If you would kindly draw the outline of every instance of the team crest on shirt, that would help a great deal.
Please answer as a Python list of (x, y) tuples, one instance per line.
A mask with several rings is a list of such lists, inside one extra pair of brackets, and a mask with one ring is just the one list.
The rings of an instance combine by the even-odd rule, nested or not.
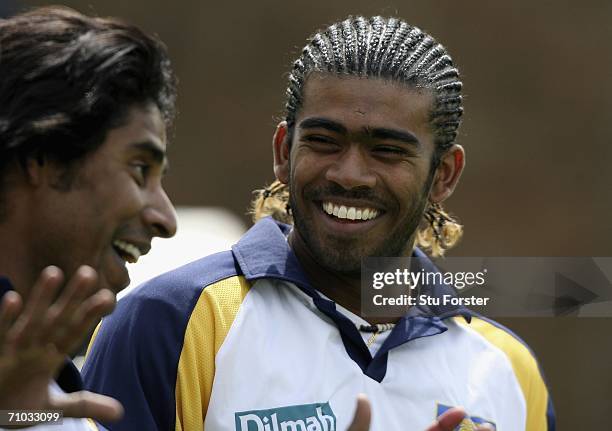
[(328, 403), (317, 403), (315, 404), (309, 404), (281, 407), (262, 410), (255, 410), (239, 412), (235, 413), (235, 431), (336, 431), (336, 417)]
[[(462, 422), (455, 428), (455, 431), (474, 431), (477, 425), (482, 424), (489, 424), (495, 430), (497, 429), (495, 423), (489, 420), (479, 417), (466, 415)], [(438, 417), (451, 408), (453, 407), (441, 404), (437, 404), (437, 410), (436, 417)]]

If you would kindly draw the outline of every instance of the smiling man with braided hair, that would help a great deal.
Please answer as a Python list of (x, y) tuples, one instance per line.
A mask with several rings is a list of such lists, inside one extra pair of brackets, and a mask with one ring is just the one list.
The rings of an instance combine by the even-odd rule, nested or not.
[[(486, 425), (502, 430), (554, 430), (554, 417), (548, 393), (536, 361), (528, 348), (508, 331), (460, 307), (408, 307), (400, 318), (365, 319), (360, 306), (361, 259), (372, 256), (415, 256), (428, 271), (436, 270), (421, 248), (436, 256), (453, 246), (461, 234), (461, 227), (441, 206), (453, 192), (464, 166), (464, 149), (455, 142), (462, 113), (460, 76), (445, 48), (421, 30), (398, 19), (351, 17), (314, 35), (295, 62), (289, 81), (286, 118), (278, 126), (273, 139), (275, 183), (261, 191), (252, 208), (257, 222), (230, 251), (207, 257), (150, 281), (126, 297), (100, 327), (84, 371), (90, 388), (116, 397), (126, 405), (126, 419), (111, 429), (234, 430), (238, 431), (345, 430), (352, 421), (356, 394), (365, 393), (372, 403), (372, 430), (425, 430), (477, 429)], [(351, 430), (367, 429), (367, 407), (362, 400)], [(435, 285), (427, 292), (432, 296), (454, 295), (449, 285)], [(461, 405), (465, 412), (452, 408)]]

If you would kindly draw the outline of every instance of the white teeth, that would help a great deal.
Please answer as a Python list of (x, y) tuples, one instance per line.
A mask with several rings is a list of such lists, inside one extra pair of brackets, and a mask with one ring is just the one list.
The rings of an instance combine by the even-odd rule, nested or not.
[(361, 220), (365, 221), (373, 219), (378, 216), (378, 210), (370, 208), (366, 208), (348, 207), (342, 205), (338, 206), (330, 202), (324, 202), (322, 205), (322, 209), (328, 214), (342, 219), (357, 220)]
[(124, 241), (120, 240), (114, 240), (113, 245), (118, 248), (122, 251), (131, 257), (126, 260), (131, 263), (135, 263), (139, 258), (141, 254), (140, 250), (134, 245)]

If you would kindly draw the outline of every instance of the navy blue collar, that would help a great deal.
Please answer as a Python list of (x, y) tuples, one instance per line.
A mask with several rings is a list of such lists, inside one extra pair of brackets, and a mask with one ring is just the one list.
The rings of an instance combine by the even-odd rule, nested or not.
[[(254, 225), (232, 248), (234, 254), (246, 279), (253, 280), (264, 278), (275, 278), (285, 280), (293, 283), (310, 296), (314, 298), (321, 297), (318, 293), (310, 284), (297, 258), (291, 249), (287, 241), (287, 236), (291, 230), (291, 226), (277, 221), (267, 216)], [(436, 316), (442, 319), (459, 315), (463, 316), (469, 323), (471, 312), (463, 306), (457, 305), (448, 305), (446, 306), (413, 306), (407, 316)], [(444, 295), (458, 296), (453, 287), (445, 284), (438, 284), (431, 286), (425, 286), (421, 293), (441, 299)], [(428, 272), (440, 272), (431, 261), (420, 249), (414, 248), (413, 257), (417, 258), (421, 268)]]
[[(336, 310), (336, 305), (333, 301), (323, 298), (310, 284), (297, 258), (287, 242), (287, 236), (291, 230), (291, 226), (276, 221), (268, 216), (257, 223), (232, 247), (232, 251), (246, 279), (252, 281), (263, 278), (275, 278), (291, 282), (312, 298), (316, 307), (336, 324), (348, 354), (360, 367), (364, 373), (380, 383), (385, 375), (389, 350), (415, 339), (441, 334), (449, 329), (442, 320), (455, 316), (463, 316), (469, 323), (472, 313), (464, 306), (441, 306), (437, 307), (417, 306), (411, 307), (405, 316), (401, 318), (373, 358), (354, 323), (343, 314)], [(441, 284), (424, 287), (421, 293), (440, 298), (444, 295), (456, 296), (456, 292), (451, 286)], [(435, 266), (420, 249), (415, 249), (413, 256), (418, 258), (417, 262), (428, 272), (439, 272)]]
[(291, 230), (291, 226), (276, 221), (268, 216), (255, 224), (232, 248), (233, 253), (236, 258), (245, 277), (249, 280), (254, 280), (262, 278), (275, 278), (285, 280), (293, 283), (308, 293), (314, 293), (319, 296), (311, 286), (297, 258), (291, 249), (287, 241), (287, 236)]

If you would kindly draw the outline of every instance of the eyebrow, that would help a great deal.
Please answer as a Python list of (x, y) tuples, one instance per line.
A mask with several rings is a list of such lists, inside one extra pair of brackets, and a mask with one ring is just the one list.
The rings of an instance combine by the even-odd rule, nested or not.
[(417, 137), (413, 134), (407, 131), (398, 130), (394, 129), (382, 128), (366, 128), (369, 136), (375, 139), (390, 140), (398, 141), (412, 145), (419, 146), (420, 142)]
[(322, 128), (334, 132), (342, 134), (346, 134), (348, 130), (346, 127), (339, 123), (325, 118), (313, 117), (302, 120), (299, 125), (299, 129), (303, 129)]
[[(364, 131), (365, 135), (373, 139), (392, 140), (401, 142), (415, 146), (420, 146), (420, 141), (414, 134), (408, 131), (388, 128), (374, 128), (365, 126)], [(309, 129), (320, 128), (341, 134), (347, 134), (348, 130), (345, 126), (335, 121), (319, 117), (310, 117), (300, 122), (299, 127), (301, 129)]]
[(163, 174), (166, 174), (169, 168), (168, 158), (167, 160), (166, 152), (156, 144), (150, 141), (144, 141), (142, 142), (132, 143), (131, 147), (136, 150), (147, 153), (149, 157), (155, 161), (158, 164), (163, 166)]

